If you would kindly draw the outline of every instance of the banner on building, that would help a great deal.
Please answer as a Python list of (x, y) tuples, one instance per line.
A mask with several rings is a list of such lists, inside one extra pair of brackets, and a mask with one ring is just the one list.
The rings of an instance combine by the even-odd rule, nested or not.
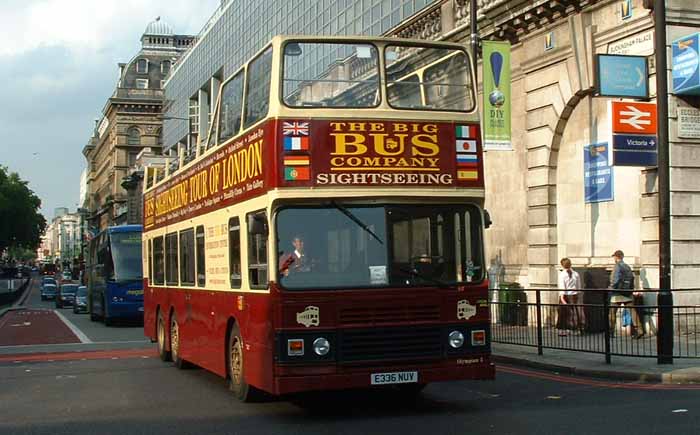
[(613, 168), (610, 160), (610, 150), (608, 141), (584, 146), (584, 197), (585, 203), (594, 203), (614, 200), (614, 187)]
[(483, 41), (483, 118), (484, 150), (512, 150), (511, 131), (511, 76), (510, 53), (510, 43), (498, 41)]

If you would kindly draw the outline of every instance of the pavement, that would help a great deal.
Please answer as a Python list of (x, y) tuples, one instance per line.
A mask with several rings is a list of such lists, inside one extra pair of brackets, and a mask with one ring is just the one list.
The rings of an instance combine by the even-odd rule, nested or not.
[(497, 363), (522, 366), (564, 374), (621, 381), (673, 384), (700, 384), (700, 358), (675, 358), (672, 364), (658, 364), (656, 358), (642, 357), (627, 357), (613, 356), (610, 364), (606, 364), (604, 355), (600, 354), (551, 349), (543, 349), (543, 355), (538, 355), (536, 347), (523, 346), (498, 343), (492, 343), (492, 359)]

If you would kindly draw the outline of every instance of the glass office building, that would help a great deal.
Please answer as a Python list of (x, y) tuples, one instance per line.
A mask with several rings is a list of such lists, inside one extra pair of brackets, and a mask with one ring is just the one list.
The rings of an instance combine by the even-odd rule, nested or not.
[[(180, 60), (165, 86), (166, 109), (164, 127), (164, 146), (171, 149), (178, 144), (194, 143), (201, 126), (202, 135), (206, 135), (207, 114), (212, 111), (219, 83), (233, 73), (275, 35), (281, 34), (332, 35), (381, 35), (435, 1), (431, 0), (223, 0), (200, 34), (197, 42)], [(331, 58), (338, 53), (318, 52), (317, 64), (328, 65)]]

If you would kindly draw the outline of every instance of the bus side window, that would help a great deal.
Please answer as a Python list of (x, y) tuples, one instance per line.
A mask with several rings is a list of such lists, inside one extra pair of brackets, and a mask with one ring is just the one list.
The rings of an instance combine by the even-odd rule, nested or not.
[(241, 270), (240, 221), (238, 217), (234, 217), (229, 220), (229, 260), (230, 282), (231, 288), (240, 288), (242, 279)]
[(182, 285), (194, 286), (195, 281), (194, 236), (194, 229), (189, 229), (180, 232), (180, 281)]
[(152, 239), (149, 239), (148, 242), (148, 274), (149, 284), (153, 284), (153, 243)]
[(167, 285), (179, 285), (178, 274), (178, 237), (177, 233), (170, 233), (165, 236), (166, 266), (166, 274), (165, 279)]
[(243, 96), (243, 84), (244, 78), (243, 71), (241, 71), (223, 86), (221, 99), (218, 131), (220, 144), (239, 133), (241, 125)]
[(154, 268), (153, 280), (154, 284), (159, 285), (163, 285), (164, 281), (164, 257), (163, 242), (163, 238), (164, 237), (160, 236), (153, 239), (153, 270)]
[(200, 287), (204, 287), (206, 283), (205, 256), (205, 238), (204, 227), (201, 225), (196, 228), (196, 259), (197, 281), (197, 285)]
[(259, 56), (250, 63), (247, 70), (246, 85), (244, 128), (248, 128), (266, 116), (269, 108), (271, 72), (272, 66), (272, 49), (268, 48)]
[(267, 244), (268, 240), (267, 227), (267, 217), (264, 211), (247, 214), (248, 232), (248, 263), (250, 288), (266, 288), (268, 283)]

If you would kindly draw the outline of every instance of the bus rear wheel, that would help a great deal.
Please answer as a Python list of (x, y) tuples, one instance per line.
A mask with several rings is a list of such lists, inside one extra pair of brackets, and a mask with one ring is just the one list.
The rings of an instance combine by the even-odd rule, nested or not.
[(166, 336), (166, 330), (162, 312), (159, 310), (157, 320), (157, 344), (159, 356), (162, 361), (166, 362), (171, 360), (171, 353), (167, 349)]
[(261, 392), (254, 387), (249, 385), (245, 380), (244, 349), (243, 342), (238, 325), (234, 324), (230, 331), (229, 338), (227, 345), (227, 372), (229, 379), (229, 388), (240, 401), (245, 402), (253, 402), (261, 399)]
[(171, 358), (175, 366), (179, 369), (184, 369), (188, 367), (188, 362), (181, 358), (180, 353), (180, 331), (179, 326), (177, 320), (176, 314), (173, 312), (171, 316), (170, 327), (170, 340)]

